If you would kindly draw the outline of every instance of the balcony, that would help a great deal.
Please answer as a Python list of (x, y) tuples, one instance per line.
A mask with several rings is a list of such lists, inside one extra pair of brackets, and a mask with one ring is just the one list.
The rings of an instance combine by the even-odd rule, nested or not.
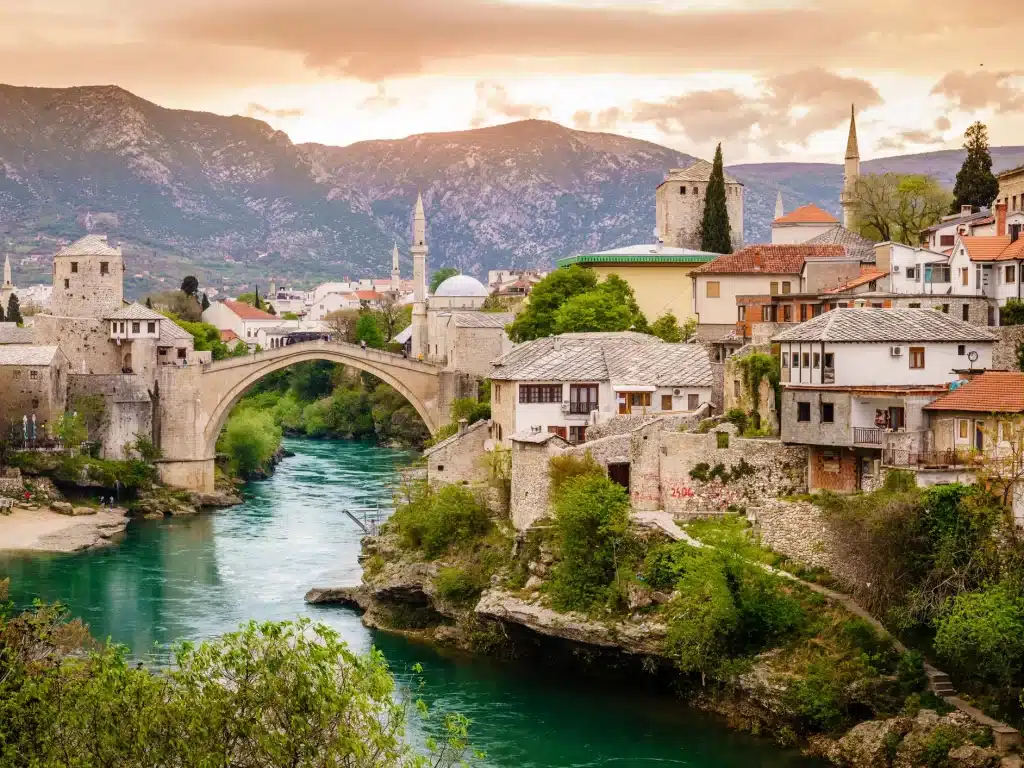
[(936, 451), (913, 451), (897, 449), (887, 449), (882, 452), (882, 461), (885, 465), (895, 467), (952, 468), (975, 468), (986, 461), (986, 456), (990, 456), (991, 452), (987, 453), (968, 449)]
[(854, 437), (853, 441), (855, 445), (883, 446), (884, 442), (884, 429), (876, 427), (867, 428), (859, 427), (854, 427)]

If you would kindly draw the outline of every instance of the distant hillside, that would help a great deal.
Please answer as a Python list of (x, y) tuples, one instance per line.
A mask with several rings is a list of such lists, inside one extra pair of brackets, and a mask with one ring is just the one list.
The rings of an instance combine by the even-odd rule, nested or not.
[[(361, 142), (347, 147), (293, 144), (285, 134), (251, 118), (166, 109), (113, 86), (47, 89), (0, 86), (0, 238), (12, 240), (17, 282), (48, 281), (51, 255), (61, 244), (88, 232), (105, 232), (126, 247), (129, 295), (177, 284), (185, 273), (196, 273), (204, 283), (235, 292), (248, 283), (309, 284), (320, 279), (388, 273), (393, 240), (405, 254), (416, 190), (422, 190), (427, 209), (431, 267), (451, 265), (478, 276), (497, 266), (550, 266), (556, 257), (650, 240), (654, 224), (654, 189), (669, 168), (686, 166), (695, 158), (655, 144), (616, 135), (576, 131), (554, 123), (534, 120), (462, 132), (415, 135), (401, 140)], [(734, 166), (728, 170), (746, 184), (747, 240), (767, 240), (777, 191), (782, 189), (787, 209), (812, 201), (836, 213), (842, 171), (840, 165), (778, 163)], [(928, 171), (950, 185), (963, 156), (961, 152), (938, 152), (865, 163), (865, 170)], [(992, 151), (998, 169), (1024, 164), (1024, 146)]]

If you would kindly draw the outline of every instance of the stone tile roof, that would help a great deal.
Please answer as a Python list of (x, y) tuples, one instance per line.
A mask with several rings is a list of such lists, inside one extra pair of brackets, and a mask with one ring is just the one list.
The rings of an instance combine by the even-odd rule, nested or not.
[(535, 340), (518, 346), (493, 364), (490, 378), (502, 380), (539, 381), (610, 381), (614, 384), (639, 384), (659, 386), (711, 386), (711, 367), (707, 352), (702, 346), (694, 344), (667, 344), (652, 336), (625, 332), (620, 334), (571, 334)]
[(772, 337), (772, 342), (824, 341), (845, 343), (912, 342), (995, 342), (996, 336), (985, 328), (970, 324), (934, 309), (837, 308)]
[(394, 335), (393, 342), (400, 344), (405, 344), (411, 339), (412, 333), (412, 328), (411, 325)]
[(59, 351), (59, 346), (41, 346), (26, 344), (8, 344), (0, 346), (0, 366), (48, 366)]
[(750, 273), (799, 275), (806, 259), (810, 257), (847, 257), (845, 246), (834, 244), (812, 245), (804, 244), (754, 245), (748, 246), (732, 254), (722, 256), (693, 270), (690, 275), (711, 274), (745, 274)]
[(924, 407), (929, 410), (966, 411), (994, 413), (1024, 413), (1024, 372), (988, 371), (959, 386), (960, 387)]
[(771, 224), (816, 224), (829, 223), (838, 224), (838, 220), (831, 214), (819, 207), (813, 204), (807, 204), (796, 209), (774, 220)]
[(160, 341), (194, 341), (193, 335), (166, 317), (162, 317), (160, 321)]
[(121, 249), (112, 247), (108, 244), (106, 236), (93, 234), (84, 237), (58, 251), (55, 256), (59, 257), (68, 256), (86, 256), (90, 255), (107, 256), (121, 256)]
[(222, 303), (237, 316), (244, 320), (279, 320), (280, 318), (258, 309), (248, 304), (229, 299), (225, 299)]
[(858, 257), (862, 261), (875, 262), (874, 242), (840, 225), (838, 225), (806, 241), (808, 245), (831, 244), (838, 244), (846, 247), (848, 255)]
[(947, 220), (941, 221), (920, 231), (922, 235), (929, 233), (936, 232), (941, 229), (965, 223), (974, 223), (991, 216), (991, 212), (985, 208), (980, 211), (966, 216), (958, 216)]
[(141, 320), (164, 320), (168, 318), (149, 308), (137, 302), (136, 302), (107, 316), (105, 319), (110, 320), (130, 320), (134, 321)]
[(31, 344), (34, 339), (34, 331), (30, 328), (18, 327), (16, 323), (8, 322), (0, 322), (0, 345), (15, 344)]
[(539, 444), (544, 444), (553, 439), (557, 439), (561, 442), (568, 444), (565, 440), (555, 433), (549, 432), (528, 432), (527, 431), (514, 433), (510, 438), (513, 442)]
[[(705, 160), (698, 159), (691, 165), (683, 169), (671, 169), (667, 179), (662, 184), (678, 181), (701, 182), (709, 182), (713, 168), (713, 164)], [(724, 180), (726, 183), (737, 184), (741, 183), (727, 173), (723, 172)]]
[(513, 313), (497, 312), (462, 312), (451, 314), (452, 320), (456, 328), (503, 328), (514, 320), (515, 316)]
[(428, 457), (439, 450), (452, 444), (464, 437), (482, 428), (489, 428), (490, 424), (490, 420), (481, 420), (467, 426), (466, 430), (461, 434), (457, 433), (428, 448), (423, 451), (423, 456)]
[(971, 261), (986, 262), (1024, 259), (1024, 239), (1018, 239), (1012, 243), (1009, 234), (1000, 236), (965, 236), (960, 238), (960, 243), (964, 246)]
[(890, 273), (875, 269), (862, 269), (861, 274), (857, 277), (824, 292), (826, 294), (833, 294), (840, 293), (885, 277)]

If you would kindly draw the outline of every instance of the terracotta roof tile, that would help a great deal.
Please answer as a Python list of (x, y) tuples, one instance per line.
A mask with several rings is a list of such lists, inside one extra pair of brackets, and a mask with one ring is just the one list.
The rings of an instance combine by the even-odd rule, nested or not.
[(862, 269), (861, 274), (857, 277), (850, 280), (834, 288), (824, 291), (824, 293), (831, 294), (839, 293), (871, 282), (885, 277), (890, 273), (875, 269)]
[(239, 339), (238, 335), (231, 329), (220, 329), (220, 337), (221, 341), (225, 343)]
[(994, 413), (1024, 413), (1024, 372), (987, 371), (925, 407), (929, 410), (966, 411)]
[(223, 304), (237, 316), (244, 320), (278, 320), (279, 318), (245, 303), (229, 299), (224, 299)]
[(810, 257), (847, 257), (847, 250), (843, 245), (835, 244), (812, 245), (806, 244), (793, 244), (791, 245), (752, 245), (731, 254), (724, 255), (693, 270), (690, 274), (701, 274), (716, 273), (733, 274), (754, 273), (799, 275), (806, 259)]
[(793, 224), (818, 223), (839, 224), (838, 220), (831, 214), (817, 206), (813, 204), (808, 204), (800, 207), (781, 217), (773, 221), (773, 224)]
[(365, 290), (360, 290), (355, 293), (359, 300), (364, 301), (374, 301), (380, 299), (381, 295), (375, 291)]

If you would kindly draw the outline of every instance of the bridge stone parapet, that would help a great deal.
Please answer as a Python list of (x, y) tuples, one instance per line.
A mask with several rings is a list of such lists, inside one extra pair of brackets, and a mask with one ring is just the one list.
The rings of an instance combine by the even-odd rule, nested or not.
[(250, 387), (266, 375), (300, 362), (318, 360), (340, 363), (374, 375), (391, 386), (410, 402), (433, 435), (445, 421), (457, 389), (453, 373), (442, 371), (441, 366), (374, 349), (364, 349), (357, 345), (317, 340), (196, 366), (160, 368), (154, 406), (154, 433), (163, 456), (158, 465), (162, 481), (167, 484), (203, 492), (213, 492), (216, 441), (231, 409)]

